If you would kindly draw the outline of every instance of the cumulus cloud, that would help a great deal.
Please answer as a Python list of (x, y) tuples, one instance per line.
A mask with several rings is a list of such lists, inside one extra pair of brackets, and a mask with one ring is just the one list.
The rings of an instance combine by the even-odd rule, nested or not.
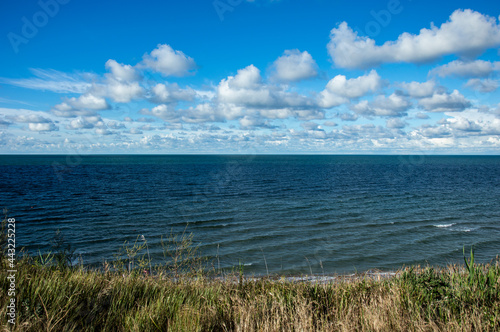
[(315, 77), (318, 75), (318, 67), (312, 56), (307, 51), (301, 52), (296, 49), (294, 50), (286, 50), (283, 55), (274, 62), (272, 68), (274, 72), (273, 77), (279, 81), (290, 82), (294, 82)]
[(430, 29), (422, 28), (417, 36), (406, 32), (400, 35), (396, 41), (388, 41), (378, 47), (374, 40), (367, 37), (360, 36), (349, 27), (346, 22), (342, 22), (339, 26), (331, 30), (330, 41), (328, 45), (328, 51), (335, 65), (342, 68), (367, 68), (385, 63), (399, 63), (403, 62), (420, 63), (434, 61), (447, 54), (456, 54), (471, 57), (479, 55), (488, 49), (500, 45), (500, 28), (497, 19), (469, 9), (459, 10), (452, 12), (448, 22), (443, 23), (439, 28), (432, 24)]
[(58, 127), (52, 120), (34, 112), (24, 114), (7, 116), (8, 119), (15, 123), (24, 123), (28, 124), (28, 130), (33, 131), (40, 132), (51, 131), (55, 131), (59, 129)]
[(74, 97), (67, 100), (67, 103), (74, 108), (78, 109), (101, 110), (106, 110), (111, 108), (107, 101), (103, 97), (99, 97), (89, 93), (81, 95), (77, 98)]
[(143, 58), (143, 65), (147, 68), (149, 68), (166, 76), (185, 76), (191, 74), (197, 68), (195, 61), (190, 57), (186, 55), (181, 51), (175, 50), (170, 46), (165, 44), (160, 44), (149, 54), (145, 54)]
[(28, 125), (28, 129), (31, 131), (41, 132), (46, 131), (54, 131), (58, 130), (58, 128), (54, 123), (50, 122), (51, 123), (29, 123)]
[(498, 89), (499, 85), (499, 81), (498, 80), (490, 79), (482, 79), (472, 78), (474, 79), (469, 79), (465, 86), (473, 90), (478, 91), (483, 93), (487, 93), (492, 92)]
[(142, 78), (136, 68), (130, 65), (121, 64), (111, 59), (105, 63), (105, 68), (111, 72), (104, 75), (106, 78), (104, 84), (98, 85), (94, 85), (92, 90), (94, 94), (111, 98), (114, 102), (127, 103), (134, 99), (139, 98), (144, 93), (144, 89), (140, 85), (138, 81)]
[(240, 104), (253, 107), (267, 107), (275, 103), (273, 96), (270, 90), (261, 85), (261, 78), (259, 69), (252, 65), (239, 70), (236, 76), (229, 76), (228, 78), (221, 81), (218, 87), (218, 98), (220, 102), (236, 104)]
[(67, 127), (67, 129), (73, 130), (86, 129), (90, 129), (94, 128), (94, 124), (90, 122), (83, 118), (76, 118), (78, 119), (71, 120)]
[(299, 125), (306, 130), (324, 130), (319, 124), (312, 122), (304, 122)]
[(400, 84), (401, 87), (406, 90), (409, 96), (415, 98), (420, 98), (429, 97), (433, 95), (437, 88), (436, 83), (433, 79), (425, 82), (416, 82), (404, 83)]
[(394, 93), (388, 96), (378, 95), (373, 101), (369, 102), (364, 100), (350, 107), (351, 110), (360, 115), (370, 117), (375, 116), (394, 117), (398, 117), (405, 116), (407, 111), (411, 105), (411, 102), (409, 101), (403, 96), (399, 94)]
[(347, 113), (343, 112), (343, 113), (338, 114), (338, 116), (341, 120), (346, 121), (356, 121), (358, 119), (358, 115), (354, 113)]
[(150, 110), (146, 108), (141, 109), (139, 112), (140, 114), (153, 116), (161, 119), (165, 121), (174, 122), (175, 122), (179, 121), (179, 117), (173, 106), (168, 104), (161, 104), (159, 105), (154, 107)]
[(51, 109), (51, 113), (59, 117), (67, 118), (71, 118), (79, 116), (91, 116), (96, 114), (95, 111), (90, 110), (86, 110), (76, 109), (71, 106), (68, 103), (64, 102), (56, 105)]
[(23, 114), (21, 115), (8, 117), (11, 119), (15, 122), (20, 123), (49, 123), (53, 122), (49, 119), (38, 114)]
[(339, 132), (344, 138), (351, 139), (369, 138), (370, 140), (380, 138), (394, 138), (396, 134), (392, 131), (379, 125), (369, 124), (365, 124), (363, 125), (357, 125), (343, 126), (341, 132)]
[[(445, 113), (449, 116), (448, 118), (439, 120), (436, 125), (424, 125), (418, 128), (416, 132), (424, 137), (431, 138), (441, 138), (446, 137), (461, 138), (469, 140), (473, 137), (483, 136), (486, 137), (500, 134), (500, 119), (496, 118), (494, 114), (484, 113), (476, 109), (469, 109), (460, 113)], [(486, 138), (486, 140), (490, 140), (490, 138)]]
[(329, 108), (341, 105), (347, 103), (352, 99), (355, 99), (377, 91), (383, 87), (384, 83), (375, 70), (373, 70), (369, 73), (356, 78), (348, 79), (343, 75), (338, 75), (328, 82), (325, 89), (319, 94), (319, 105), (325, 108)]
[(325, 126), (331, 127), (335, 127), (339, 125), (338, 124), (334, 122), (330, 121), (326, 121), (322, 124)]
[(128, 131), (131, 134), (135, 135), (139, 135), (143, 134), (143, 131), (138, 128), (134, 128), (136, 127), (132, 128)]
[(111, 59), (106, 62), (105, 66), (111, 73), (106, 75), (111, 78), (112, 78), (118, 81), (123, 81), (128, 82), (140, 80), (141, 76), (133, 66), (121, 64), (112, 59)]
[(115, 102), (126, 103), (130, 102), (131, 100), (139, 98), (144, 92), (143, 88), (139, 84), (139, 82), (126, 82), (109, 78), (105, 87), (105, 96), (112, 98)]
[(211, 104), (207, 103), (203, 103), (190, 108), (178, 111), (180, 112), (182, 121), (189, 123), (214, 122), (222, 122), (226, 120), (226, 114), (220, 109), (215, 107)]
[(113, 134), (112, 132), (104, 128), (96, 128), (95, 131), (96, 134), (106, 136), (104, 135), (109, 135)]
[(482, 60), (468, 61), (468, 62), (461, 60), (456, 60), (446, 64), (438, 67), (432, 70), (431, 73), (436, 73), (438, 76), (443, 77), (452, 76), (464, 78), (478, 78), (487, 77), (495, 71), (500, 71), (500, 62), (491, 62)]
[(266, 128), (271, 129), (276, 127), (270, 124), (269, 121), (265, 120), (261, 118), (248, 116), (245, 116), (239, 120), (241, 130), (242, 129), (249, 129), (262, 128)]
[(426, 110), (432, 112), (458, 112), (462, 111), (471, 106), (470, 101), (465, 98), (458, 90), (454, 90), (451, 94), (446, 92), (438, 92), (434, 93), (431, 97), (427, 97), (419, 100), (419, 105), (423, 107)]
[(401, 129), (405, 127), (406, 127), (407, 123), (399, 118), (391, 118), (386, 121), (386, 127), (389, 128)]
[(450, 126), (451, 127), (458, 130), (469, 132), (477, 132), (481, 131), (481, 126), (474, 122), (465, 118), (459, 117), (461, 118), (449, 119), (447, 120), (447, 124), (448, 122)]
[(224, 107), (233, 109), (240, 114), (244, 109), (252, 111), (258, 111), (262, 116), (270, 118), (284, 118), (294, 116), (301, 119), (324, 118), (324, 113), (317, 106), (315, 101), (298, 93), (285, 91), (281, 86), (270, 85), (264, 83), (260, 74), (260, 70), (251, 64), (245, 68), (238, 70), (237, 75), (228, 77), (220, 82), (217, 88), (217, 101), (220, 107)]
[(112, 120), (107, 122), (106, 125), (109, 129), (121, 129), (125, 128), (125, 126), (124, 124), (117, 121)]
[(418, 133), (427, 138), (438, 138), (447, 137), (452, 135), (452, 132), (448, 127), (444, 126), (431, 126), (423, 125), (418, 131)]
[(181, 89), (177, 83), (167, 84), (159, 83), (154, 86), (151, 90), (151, 95), (150, 100), (155, 103), (174, 103), (180, 101), (191, 101), (196, 97), (196, 92), (192, 89)]
[(417, 112), (419, 113), (415, 114), (415, 117), (418, 119), (427, 119), (431, 118), (426, 114), (421, 112)]

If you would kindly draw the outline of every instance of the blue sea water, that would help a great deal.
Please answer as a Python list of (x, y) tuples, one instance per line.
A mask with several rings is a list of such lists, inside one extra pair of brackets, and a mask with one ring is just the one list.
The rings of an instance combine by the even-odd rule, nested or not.
[(16, 244), (32, 253), (50, 249), (50, 242), (58, 228), (87, 264), (97, 266), (105, 260), (111, 261), (125, 241), (133, 241), (142, 234), (148, 241), (152, 259), (159, 264), (162, 259), (161, 238), (173, 233), (191, 232), (203, 255), (218, 259), (221, 268), (229, 268), (244, 264), (245, 273), (264, 274), (348, 273), (373, 269), (392, 270), (411, 264), (444, 265), (463, 261), (462, 248), (474, 245), (477, 261), (488, 262), (500, 254), (500, 156), (407, 156), (225, 155), (146, 155), (34, 156), (0, 155), (1, 207), (9, 208), (9, 216), (16, 219)]

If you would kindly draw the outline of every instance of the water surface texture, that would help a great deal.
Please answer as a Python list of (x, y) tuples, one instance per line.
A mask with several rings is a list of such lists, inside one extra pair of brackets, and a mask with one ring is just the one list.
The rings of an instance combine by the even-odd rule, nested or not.
[(500, 156), (203, 156), (101, 155), (96, 156), (0, 156), (1, 204), (17, 222), (17, 247), (25, 246), (30, 253), (50, 249), (50, 241), (58, 228), (88, 264), (97, 265), (112, 258), (126, 240), (133, 241), (142, 233), (148, 241), (152, 257), (158, 263), (162, 260), (160, 238), (172, 232), (181, 234), (186, 227), (205, 256), (214, 258), (218, 255), (221, 268), (229, 268), (244, 264), (245, 273), (263, 274), (270, 273), (290, 274), (315, 273), (347, 273), (372, 269), (393, 270), (409, 264), (442, 264), (462, 262), (462, 247), (474, 245), (477, 260), (486, 263), (500, 253)]

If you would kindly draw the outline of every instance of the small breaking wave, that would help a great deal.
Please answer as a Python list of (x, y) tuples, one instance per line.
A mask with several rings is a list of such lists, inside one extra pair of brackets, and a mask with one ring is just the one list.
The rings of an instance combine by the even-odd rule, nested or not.
[(452, 224), (447, 224), (433, 225), (434, 227), (441, 228), (448, 228), (454, 226), (452, 225), (456, 225), (456, 223), (450, 223)]
[(466, 232), (466, 233), (475, 231), (481, 227), (461, 227), (455, 230), (461, 232)]

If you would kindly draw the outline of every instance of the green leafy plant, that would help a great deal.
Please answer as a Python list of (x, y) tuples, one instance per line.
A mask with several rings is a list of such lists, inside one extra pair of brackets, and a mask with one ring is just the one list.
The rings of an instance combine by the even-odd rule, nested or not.
[[(128, 271), (128, 273), (132, 273), (135, 269), (136, 257), (146, 248), (146, 244), (144, 242), (138, 243), (140, 236), (137, 237), (133, 244), (130, 244), (129, 241), (125, 241), (122, 247), (114, 255), (115, 259), (113, 263), (114, 270), (118, 272)], [(139, 268), (143, 268), (145, 264), (144, 259), (139, 259), (138, 262)], [(123, 258), (125, 255), (127, 258), (125, 261)]]
[(470, 258), (469, 260), (468, 260), (465, 255), (465, 247), (464, 245), (463, 250), (464, 260), (466, 268), (468, 272), (469, 277), (468, 280), (469, 280), (469, 284), (472, 285), (474, 280), (474, 276), (476, 275), (476, 268), (474, 264), (474, 253), (473, 248), (471, 245)]
[(56, 264), (59, 268), (70, 267), (72, 266), (73, 259), (75, 255), (75, 250), (62, 234), (58, 228), (51, 242), (51, 246), (53, 254), (54, 259)]
[(162, 236), (160, 241), (163, 251), (164, 265), (163, 269), (168, 274), (173, 275), (176, 279), (184, 275), (188, 276), (199, 275), (203, 272), (204, 266), (206, 259), (201, 256), (199, 252), (199, 245), (194, 245), (193, 234), (187, 234), (185, 229), (181, 235), (175, 235), (172, 231), (166, 240)]

